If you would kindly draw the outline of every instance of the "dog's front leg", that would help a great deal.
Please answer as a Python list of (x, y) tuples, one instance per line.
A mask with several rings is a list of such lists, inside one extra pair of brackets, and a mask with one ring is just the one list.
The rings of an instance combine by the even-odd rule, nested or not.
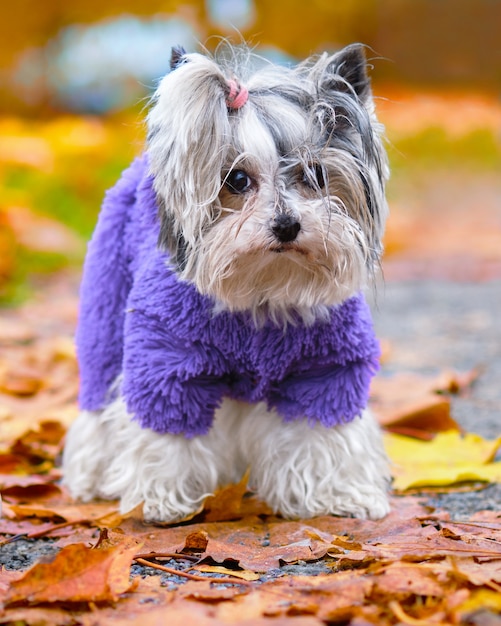
[(375, 519), (381, 518), (389, 512), (388, 493), (389, 471), (379, 429), (371, 414), (367, 411), (349, 423), (330, 428), (318, 424), (309, 424), (307, 420), (285, 421), (274, 412), (269, 412), (262, 403), (251, 409), (243, 421), (239, 432), (240, 444), (245, 452), (251, 466), (250, 486), (276, 511), (289, 518), (304, 518), (328, 514)]
[(189, 438), (182, 435), (160, 434), (135, 422), (128, 413), (123, 399), (119, 398), (99, 414), (82, 413), (70, 430), (64, 457), (65, 482), (74, 497), (84, 500), (100, 497), (107, 499), (120, 499), (120, 510), (125, 513), (143, 503), (144, 520), (162, 522), (175, 522), (197, 511), (207, 496), (215, 491), (219, 485), (239, 479), (239, 475), (235, 474), (235, 448), (230, 440), (229, 421), (236, 412), (233, 408), (223, 406), (208, 434)]

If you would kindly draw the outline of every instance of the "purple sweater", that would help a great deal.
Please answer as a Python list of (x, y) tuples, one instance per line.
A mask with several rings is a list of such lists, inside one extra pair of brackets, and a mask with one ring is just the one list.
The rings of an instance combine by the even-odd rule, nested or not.
[(257, 330), (246, 313), (215, 313), (212, 299), (199, 294), (192, 285), (181, 281), (168, 262), (168, 255), (157, 248), (159, 228), (155, 193), (147, 169), (147, 158), (143, 156), (135, 161), (106, 196), (96, 230), (90, 243), (83, 274), (77, 344), (81, 381), (79, 401), (82, 409), (98, 411), (113, 399), (109, 388), (119, 375), (123, 374), (122, 392), (129, 411), (140, 424), (161, 433), (182, 433), (189, 437), (207, 433), (224, 396), (250, 402), (263, 401), (287, 420), (304, 418), (330, 427), (355, 419), (366, 405), (370, 381), (378, 367), (379, 347), (374, 335), (369, 309), (361, 294), (353, 297), (331, 311), (330, 322), (318, 322), (311, 326), (288, 325), (286, 330), (270, 323)]

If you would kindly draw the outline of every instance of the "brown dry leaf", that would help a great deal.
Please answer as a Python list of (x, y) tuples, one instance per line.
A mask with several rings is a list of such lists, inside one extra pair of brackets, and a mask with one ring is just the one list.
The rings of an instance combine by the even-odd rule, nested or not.
[(74, 616), (64, 609), (56, 607), (46, 607), (42, 608), (34, 607), (20, 607), (9, 609), (0, 614), (0, 624), (18, 625), (43, 626), (47, 625), (54, 626), (75, 626)]
[(205, 500), (201, 514), (202, 519), (207, 522), (231, 521), (254, 515), (271, 515), (272, 511), (265, 503), (260, 501), (254, 496), (248, 492), (248, 484), (250, 471), (248, 470), (244, 475), (239, 483), (227, 486), (217, 491), (214, 496), (210, 496)]
[(43, 420), (38, 425), (36, 430), (31, 429), (23, 434), (17, 441), (26, 448), (30, 448), (32, 453), (35, 454), (40, 455), (39, 447), (43, 444), (57, 446), (61, 443), (65, 435), (66, 430), (61, 423), (55, 420)]
[(437, 580), (437, 576), (432, 569), (419, 563), (410, 563), (397, 561), (384, 567), (384, 571), (375, 577), (374, 586), (374, 593), (383, 597), (388, 596), (399, 600), (403, 600), (413, 595), (426, 596), (434, 596), (439, 597), (443, 595), (447, 592), (445, 580), (441, 585)]
[(220, 603), (217, 607), (217, 614), (222, 623), (240, 623), (244, 615), (249, 620), (249, 624), (261, 623), (257, 620), (269, 618), (271, 624), (279, 623), (283, 620), (291, 620), (284, 622), (296, 624), (296, 620), (306, 619), (313, 624), (322, 624), (326, 622), (349, 622), (349, 618), (358, 614), (372, 588), (372, 582), (369, 578), (360, 576), (358, 572), (340, 572), (334, 575), (302, 576), (286, 577), (271, 581), (254, 588), (250, 594), (240, 595), (231, 602)]
[(481, 374), (482, 368), (478, 367), (464, 372), (459, 372), (452, 370), (442, 372), (435, 380), (435, 387), (436, 391), (449, 393), (452, 394), (460, 394), (467, 393)]
[(478, 511), (472, 515), (469, 521), (470, 524), (475, 524), (479, 523), (482, 525), (487, 525), (496, 529), (501, 529), (501, 511), (491, 510), (485, 510), (483, 511)]
[(371, 395), (370, 404), (379, 422), (388, 430), (429, 440), (433, 433), (454, 429), (459, 430), (458, 426), (450, 414), (450, 400), (445, 396), (439, 395), (437, 391), (443, 389), (445, 384), (453, 384), (450, 379), (444, 380), (443, 376), (439, 379), (425, 377), (411, 373), (403, 373), (387, 378), (379, 376), (374, 379), (371, 389)]
[(12, 513), (17, 519), (36, 518), (47, 520), (62, 520), (69, 523), (92, 523), (101, 525), (100, 520), (115, 512), (118, 504), (116, 501), (111, 501), (83, 503), (65, 503), (69, 500), (63, 497), (60, 503), (52, 503), (48, 507), (40, 503), (35, 503), (31, 505), (10, 505), (10, 509)]
[(193, 567), (192, 569), (200, 572), (211, 573), (215, 573), (248, 581), (255, 581), (260, 579), (260, 575), (254, 572), (247, 570), (239, 570), (229, 569), (225, 567), (221, 566), (207, 565), (201, 564)]
[(61, 496), (62, 492), (61, 488), (56, 485), (49, 483), (34, 484), (22, 485), (16, 485), (2, 488), (2, 497), (10, 503), (16, 502), (23, 503), (34, 501), (37, 502), (44, 501), (59, 500)]
[(178, 597), (183, 598), (212, 603), (216, 602), (232, 600), (240, 595), (246, 594), (250, 591), (248, 587), (238, 586), (238, 580), (235, 580), (235, 586), (219, 585), (212, 584), (217, 583), (217, 579), (204, 581), (189, 581), (178, 590)]
[[(280, 619), (263, 617), (260, 598), (254, 597), (254, 589), (249, 595), (245, 594), (246, 589), (239, 585), (237, 579), (234, 589), (215, 585), (211, 588), (210, 581), (196, 582), (189, 582), (174, 591), (159, 585), (157, 577), (149, 577), (137, 579), (137, 587), (113, 607), (100, 607), (99, 613), (100, 623), (116, 626), (135, 624), (139, 626), (183, 626), (191, 625), (216, 626), (223, 624), (246, 624), (254, 626), (289, 626), (291, 622)], [(95, 625), (96, 613), (78, 616), (83, 626)], [(320, 626), (322, 622), (300, 619), (293, 622), (295, 626)], [(251, 600), (250, 605), (242, 604), (247, 597)], [(182, 590), (191, 598), (182, 597)]]
[(492, 583), (501, 584), (501, 560), (497, 559), (490, 561), (484, 561), (480, 562), (472, 558), (468, 558), (455, 556), (447, 558), (451, 569), (451, 575), (460, 580), (465, 580), (476, 586), (483, 586)]
[(264, 521), (258, 518), (247, 518), (238, 521), (194, 524), (186, 527), (156, 528), (144, 524), (137, 520), (127, 520), (119, 527), (126, 533), (140, 538), (144, 543), (145, 552), (159, 553), (166, 552), (198, 552), (204, 557), (210, 557), (217, 563), (231, 562), (251, 571), (264, 572), (279, 566), (281, 562), (293, 562), (299, 560), (313, 560), (326, 554), (330, 545), (330, 534), (323, 535), (325, 539), (318, 538), (320, 532), (312, 526), (298, 522), (277, 522)]
[[(46, 474), (32, 474), (24, 472), (19, 474), (13, 473), (0, 473), (0, 488), (3, 490), (13, 487), (17, 487), (24, 488), (36, 485), (50, 485), (60, 478), (60, 471), (52, 469)], [(58, 487), (59, 493), (62, 491)]]
[[(268, 588), (274, 592), (268, 595), (268, 614), (274, 612), (278, 615), (284, 613), (289, 616), (313, 613), (323, 620), (328, 621), (343, 621), (348, 615), (352, 616), (357, 613), (357, 607), (362, 606), (373, 585), (372, 581), (354, 572), (340, 572), (335, 575), (319, 575), (314, 577), (296, 576), (290, 581), (279, 580), (275, 584), (270, 583)], [(273, 600), (273, 595), (278, 596)]]
[(184, 546), (181, 552), (200, 552), (202, 553), (206, 551), (209, 539), (208, 533), (201, 529), (195, 531), (190, 533), (186, 536)]
[(15, 469), (15, 471), (47, 476), (53, 480), (60, 478), (61, 472), (54, 467), (57, 457), (61, 454), (66, 430), (58, 420), (43, 420), (34, 428), (30, 428), (21, 434), (9, 447), (9, 453), (21, 461)]
[(241, 513), (243, 497), (247, 490), (247, 486), (249, 475), (247, 471), (243, 478), (238, 484), (230, 485), (218, 490), (214, 495), (205, 499), (203, 510), (203, 517), (207, 522), (228, 521), (241, 518), (243, 514)]
[(309, 561), (319, 559), (326, 555), (331, 544), (331, 536), (301, 522), (285, 522), (274, 524), (264, 525), (260, 527), (242, 527), (233, 529), (216, 539), (211, 537), (204, 556), (209, 556), (218, 563), (229, 561), (237, 562), (242, 568), (258, 572), (265, 572), (278, 567), (283, 563), (291, 563), (301, 560)]
[[(452, 539), (448, 534), (431, 526), (427, 526), (414, 533), (405, 535), (394, 535), (386, 537), (380, 537), (369, 544), (363, 543), (362, 550), (377, 559), (405, 560), (421, 560), (443, 556), (457, 556), (484, 557), (490, 559), (501, 559), (501, 543), (495, 542), (479, 537), (463, 539), (462, 537)], [(350, 558), (348, 553), (345, 558)]]
[(5, 569), (3, 566), (0, 566), (0, 594), (2, 597), (8, 589), (11, 583), (21, 578), (23, 574), (18, 571)]
[(43, 387), (43, 378), (40, 377), (38, 372), (33, 368), (18, 366), (14, 371), (10, 369), (4, 364), (0, 364), (0, 391), (15, 396), (29, 397), (34, 395)]
[[(26, 343), (14, 341), (0, 344), (0, 416), (1, 440), (5, 446), (24, 435), (27, 430), (36, 431), (31, 444), (42, 438), (46, 444), (44, 430), (52, 428), (52, 444), (58, 445), (64, 433), (64, 429), (77, 415), (76, 401), (78, 390), (78, 371), (72, 339), (66, 336), (53, 335), (48, 337), (37, 336)], [(53, 456), (60, 452), (58, 448), (52, 452)], [(62, 422), (57, 429), (56, 422)], [(55, 436), (56, 430), (58, 437), (56, 442)], [(48, 423), (41, 427), (42, 422)]]
[(134, 556), (142, 545), (132, 538), (120, 536), (113, 545), (105, 545), (100, 548), (93, 549), (81, 544), (75, 544), (64, 547), (51, 561), (41, 561), (26, 572), (22, 578), (12, 583), (6, 598), (6, 604), (10, 605), (22, 602), (33, 605), (43, 603), (66, 602), (114, 602), (130, 588), (129, 569)]
[(18, 454), (14, 454), (10, 453), (0, 453), (0, 474), (4, 475), (12, 473), (26, 473), (29, 468), (32, 468), (23, 455)]
[[(384, 538), (387, 543), (394, 536), (420, 533), (422, 525), (416, 516), (426, 517), (429, 511), (421, 506), (415, 498), (398, 498), (393, 500), (393, 510), (385, 519), (373, 521), (325, 516), (305, 521), (288, 521), (272, 516), (266, 518), (252, 517), (230, 522), (194, 524), (164, 528), (146, 524), (139, 518), (128, 518), (118, 525), (122, 531), (141, 540), (144, 544), (144, 551), (151, 553), (168, 553), (195, 552), (204, 558), (210, 557), (218, 563), (230, 562), (250, 571), (265, 572), (278, 567), (282, 562), (291, 563), (300, 560), (310, 561), (323, 557), (338, 543), (336, 550), (339, 554), (339, 542), (349, 535), (352, 543), (349, 547), (355, 551), (356, 545)], [(376, 558), (369, 551), (370, 559)]]
[(501, 522), (489, 521), (488, 517), (485, 521), (480, 520), (476, 521), (471, 520), (462, 522), (456, 522), (447, 518), (447, 514), (437, 514), (430, 516), (431, 524), (436, 526), (439, 525), (444, 531), (447, 530), (462, 537), (478, 537), (497, 541), (501, 543)]

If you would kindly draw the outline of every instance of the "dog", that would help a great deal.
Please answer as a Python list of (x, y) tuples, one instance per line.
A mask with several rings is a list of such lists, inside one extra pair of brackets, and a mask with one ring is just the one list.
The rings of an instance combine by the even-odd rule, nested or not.
[(85, 261), (76, 341), (81, 377), (80, 414), (69, 430), (63, 457), (64, 481), (73, 497), (86, 501), (94, 498), (119, 499), (122, 513), (142, 504), (145, 521), (175, 523), (199, 511), (204, 499), (220, 486), (239, 481), (250, 467), (249, 487), (276, 512), (290, 519), (332, 515), (377, 519), (388, 514), (389, 471), (379, 428), (367, 408), (369, 384), (378, 367), (379, 348), (362, 290), (373, 284), (379, 269), (387, 207), (384, 187), (389, 174), (382, 127), (376, 119), (364, 47), (355, 43), (334, 54), (320, 54), (290, 68), (273, 66), (240, 47), (214, 57), (173, 48), (170, 71), (160, 82), (147, 116), (147, 148), (107, 194)]

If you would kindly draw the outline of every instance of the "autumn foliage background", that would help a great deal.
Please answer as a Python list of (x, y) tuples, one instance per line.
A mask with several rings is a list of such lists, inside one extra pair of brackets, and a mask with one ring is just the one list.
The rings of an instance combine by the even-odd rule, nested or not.
[[(142, 146), (144, 100), (167, 67), (170, 46), (179, 42), (194, 50), (198, 41), (213, 49), (222, 35), (237, 41), (244, 36), (259, 52), (286, 62), (355, 41), (367, 43), (374, 68), (373, 80), (380, 116), (387, 127), (393, 176), (389, 191), (392, 214), (386, 243), (387, 259), (417, 260), (407, 272), (434, 272), (436, 256), (447, 257), (437, 271), (487, 277), (500, 262), (499, 219), (493, 209), (499, 188), (491, 183), (501, 165), (499, 138), (501, 63), (498, 26), (501, 20), (501, 4), (487, 0), (342, 0), (335, 2), (272, 2), (264, 0), (213, 0), (188, 2), (152, 0), (137, 3), (130, 0), (97, 2), (76, 0), (68, 2), (22, 0), (2, 6), (0, 25), (0, 70), (4, 79), (0, 91), (0, 299), (8, 304), (23, 298), (33, 275), (80, 263), (104, 192)], [(467, 250), (462, 242), (468, 233)]]
[[(461, 522), (423, 506), (412, 494), (437, 485), (469, 490), (472, 481), (501, 482), (500, 464), (494, 462), (500, 442), (461, 435), (450, 411), (449, 395), (467, 389), (481, 372), (476, 371), (421, 377), (410, 374), (376, 381), (371, 402), (388, 434), (387, 445), (394, 463), (396, 498), (391, 516), (380, 524), (322, 517), (307, 523), (282, 521), (245, 494), (245, 484), (217, 495), (190, 525), (161, 529), (143, 526), (137, 512), (120, 518), (113, 503), (74, 504), (60, 486), (58, 463), (66, 428), (76, 414), (77, 370), (72, 338), (75, 323), (80, 268), (104, 193), (143, 146), (145, 105), (156, 80), (168, 69), (170, 46), (180, 43), (193, 50), (199, 41), (212, 50), (222, 35), (238, 43), (242, 37), (273, 60), (289, 62), (356, 41), (367, 43), (378, 113), (387, 130), (392, 176), (388, 191), (391, 213), (385, 243), (384, 273), (386, 282), (417, 280), (487, 281), (501, 279), (501, 51), (500, 42), (501, 2), (494, 0), (260, 0), (144, 0), (140, 3), (129, 0), (17, 0), (0, 7), (0, 361), (0, 474), (4, 505), (0, 549), (26, 538), (50, 537), (57, 560), (36, 566), (25, 575), (0, 568), (1, 623), (58, 624), (131, 623), (131, 614), (143, 625), (163, 623), (166, 605), (172, 623), (247, 623), (350, 624), (464, 624), (479, 607), (501, 613), (501, 519), (492, 511)], [(278, 568), (297, 563), (320, 563), (315, 578)], [(184, 586), (173, 571), (150, 577), (152, 567), (167, 564), (192, 577)], [(391, 360), (391, 346), (383, 339), (383, 358)], [(220, 586), (199, 576), (224, 576)]]

